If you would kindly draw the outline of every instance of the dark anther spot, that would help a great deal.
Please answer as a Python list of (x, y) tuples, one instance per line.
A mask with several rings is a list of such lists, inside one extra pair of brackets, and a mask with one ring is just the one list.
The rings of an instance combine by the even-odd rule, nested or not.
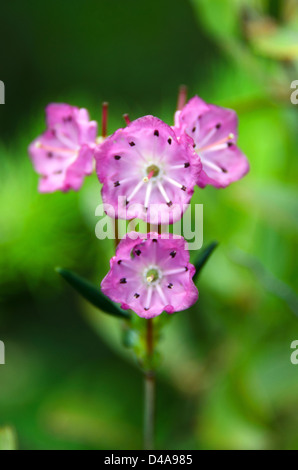
[(121, 278), (120, 281), (121, 284), (126, 284), (127, 283), (126, 278)]
[(157, 239), (155, 239), (151, 240), (156, 243), (157, 241)]
[(117, 155), (114, 156), (115, 160), (120, 160), (121, 158), (121, 156)]
[(134, 295), (135, 298), (139, 298), (140, 296), (140, 294), (136, 293)]
[(219, 123), (218, 124), (217, 123), (215, 127), (217, 128), (215, 129), (220, 129), (221, 128), (221, 124)]
[(166, 286), (170, 289), (174, 288), (173, 287), (173, 284), (171, 283), (168, 284), (170, 285)]
[(135, 254), (138, 256), (140, 256), (141, 252), (141, 250), (137, 249), (136, 251), (135, 249)]
[(48, 158), (52, 158), (53, 157), (53, 153), (52, 152), (48, 152), (47, 155)]
[(187, 161), (184, 165), (185, 168), (188, 168), (190, 165), (189, 161), (188, 163)]
[(121, 264), (122, 260), (118, 260), (117, 264), (118, 263), (119, 266)]
[(130, 143), (129, 141), (129, 145), (132, 147), (135, 146), (135, 142), (131, 141)]
[(196, 127), (193, 127), (192, 130), (193, 134), (196, 130)]
[(176, 255), (176, 251), (172, 251), (170, 254), (170, 255), (173, 259)]
[(228, 148), (229, 147), (233, 146), (233, 142), (228, 142), (227, 146), (228, 144)]
[(159, 131), (157, 130), (155, 130), (154, 133), (155, 136), (159, 136)]
[(185, 270), (186, 271), (188, 271), (188, 267), (186, 265)]
[(196, 146), (195, 142), (193, 145), (193, 148), (197, 147)]
[(222, 167), (221, 168), (221, 169), (223, 173), (227, 173), (227, 169), (226, 169)]
[(184, 185), (180, 188), (184, 191), (186, 191), (186, 187)]
[(127, 199), (125, 203), (126, 205), (126, 207), (129, 203), (129, 202)]
[(115, 181), (117, 182), (114, 182), (114, 187), (120, 186), (120, 182), (119, 181)]
[(63, 120), (65, 122), (71, 122), (72, 120), (72, 116), (67, 116), (69, 117), (64, 117)]
[(166, 203), (168, 207), (170, 207), (174, 204), (172, 203), (174, 202), (170, 201)]
[(168, 140), (168, 144), (171, 145), (172, 141), (172, 139), (170, 137)]
[(144, 307), (144, 310), (147, 311), (150, 309), (148, 307)]

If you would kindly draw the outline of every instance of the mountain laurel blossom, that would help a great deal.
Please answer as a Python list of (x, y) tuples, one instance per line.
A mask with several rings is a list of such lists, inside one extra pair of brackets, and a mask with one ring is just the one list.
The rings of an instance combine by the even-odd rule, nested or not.
[(219, 188), (223, 188), (243, 177), (249, 170), (249, 164), (247, 158), (236, 145), (238, 121), (237, 116), (235, 111), (229, 109), (206, 103), (196, 95), (180, 110), (175, 113), (175, 124), (174, 128), (176, 133), (181, 136), (185, 133), (193, 139), (193, 146), (202, 164), (202, 169), (197, 180), (197, 184), (202, 188), (209, 184)]
[(79, 190), (82, 184), (85, 176), (93, 173), (93, 156), (96, 143), (97, 129), (97, 122), (89, 120), (89, 116), (87, 110), (74, 107), (67, 104), (49, 104), (46, 109), (46, 117), (47, 129), (42, 135), (32, 142), (29, 148), (29, 154), (31, 158), (35, 169), (41, 176), (39, 183), (39, 191), (44, 193), (59, 190), (66, 192), (70, 189)]
[(110, 270), (101, 283), (102, 292), (112, 300), (121, 304), (122, 309), (132, 309), (137, 315), (148, 319), (159, 315), (164, 311), (170, 314), (179, 311), (187, 309), (198, 300), (198, 291), (192, 279), (195, 272), (194, 266), (189, 263), (189, 255), (186, 242), (183, 237), (169, 234), (161, 235), (153, 232), (146, 234), (131, 232), (121, 240), (116, 250), (116, 255), (110, 260)]
[[(118, 218), (126, 219), (139, 218), (154, 224), (172, 223), (180, 219), (191, 198), (201, 170), (201, 163), (192, 146), (192, 141), (185, 133), (178, 139), (173, 129), (158, 118), (151, 116), (146, 116), (133, 121), (125, 129), (119, 129), (97, 148), (95, 154), (97, 175), (102, 185), (102, 198), (104, 203), (113, 207)], [(124, 202), (119, 206), (119, 200), (120, 196)]]

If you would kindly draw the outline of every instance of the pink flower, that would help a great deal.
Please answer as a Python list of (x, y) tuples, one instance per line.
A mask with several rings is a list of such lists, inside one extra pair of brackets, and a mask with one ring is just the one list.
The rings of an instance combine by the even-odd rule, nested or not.
[(114, 209), (114, 214), (107, 209), (109, 215), (127, 219), (140, 218), (154, 224), (162, 223), (167, 224), (180, 219), (190, 200), (201, 169), (201, 163), (192, 147), (192, 140), (185, 134), (178, 139), (173, 129), (158, 118), (151, 116), (145, 116), (130, 123), (126, 128), (118, 130), (103, 143), (97, 150), (95, 154), (97, 172), (99, 179), (103, 184), (102, 193), (103, 202)]
[(163, 312), (172, 313), (186, 309), (195, 303), (198, 298), (198, 291), (192, 280), (195, 270), (194, 266), (189, 263), (189, 255), (184, 238), (168, 234), (158, 235), (157, 233), (141, 234), (130, 232), (118, 245), (115, 256), (110, 261), (110, 271), (102, 281), (101, 286), (103, 293), (112, 300), (121, 304), (123, 309), (131, 309), (141, 317), (150, 318), (157, 316)]
[(70, 189), (78, 190), (82, 185), (85, 175), (91, 174), (93, 170), (93, 157), (97, 132), (97, 125), (95, 121), (89, 121), (89, 116), (87, 110), (83, 109), (79, 109), (66, 104), (50, 104), (46, 109), (46, 114), (47, 130), (29, 146), (29, 153), (35, 169), (41, 176), (39, 183), (39, 192), (52, 192), (57, 190), (66, 191)]
[(238, 119), (235, 111), (206, 103), (196, 95), (183, 107), (181, 111), (177, 111), (175, 115), (175, 130), (178, 135), (183, 135), (184, 132), (193, 139), (195, 151), (199, 156), (201, 160), (203, 168), (198, 179), (198, 186), (203, 187), (209, 184), (219, 188), (228, 186), (229, 184), (242, 178), (249, 170), (249, 164), (245, 155), (236, 147)]

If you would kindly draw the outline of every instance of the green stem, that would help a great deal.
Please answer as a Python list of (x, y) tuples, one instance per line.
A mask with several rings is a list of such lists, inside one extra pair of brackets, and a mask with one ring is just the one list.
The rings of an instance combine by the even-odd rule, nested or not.
[(115, 241), (115, 249), (116, 249), (118, 245), (120, 240), (119, 239), (118, 221), (118, 218), (115, 218), (114, 221), (114, 225)]
[[(145, 398), (144, 431), (144, 450), (154, 450), (154, 428), (155, 406), (155, 375), (153, 370), (149, 370), (153, 368), (151, 367), (145, 371), (144, 381), (145, 391)], [(152, 318), (147, 320), (146, 342), (147, 354), (148, 358), (148, 362), (151, 366), (154, 349), (153, 322)]]

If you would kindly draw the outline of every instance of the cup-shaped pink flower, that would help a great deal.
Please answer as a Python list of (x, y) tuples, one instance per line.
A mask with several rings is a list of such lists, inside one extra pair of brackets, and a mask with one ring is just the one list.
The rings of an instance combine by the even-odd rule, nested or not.
[[(103, 183), (102, 194), (103, 201), (106, 205), (108, 214), (119, 218), (128, 219), (139, 218), (153, 224), (168, 224), (180, 219), (190, 200), (201, 170), (201, 163), (193, 149), (191, 139), (184, 133), (179, 139), (172, 128), (158, 118), (151, 116), (146, 116), (131, 122), (125, 129), (119, 129), (104, 142), (96, 151), (95, 155), (98, 178)], [(113, 209), (110, 214), (109, 207)]]
[(101, 286), (103, 293), (115, 302), (120, 303), (123, 309), (131, 309), (141, 317), (152, 318), (164, 312), (171, 313), (187, 309), (198, 300), (198, 291), (192, 280), (195, 270), (194, 266), (189, 263), (189, 255), (185, 239), (177, 235), (165, 234), (160, 235), (153, 232), (146, 234), (139, 234), (131, 231), (118, 245), (115, 256), (110, 260), (110, 271), (102, 281)]
[(182, 135), (185, 133), (193, 139), (193, 146), (202, 163), (202, 169), (197, 182), (200, 187), (204, 187), (209, 184), (219, 188), (226, 187), (231, 183), (240, 179), (249, 171), (249, 164), (247, 158), (236, 145), (238, 130), (238, 119), (235, 111), (225, 108), (206, 103), (196, 95), (183, 107), (181, 111), (177, 111), (175, 115), (175, 126), (174, 128), (178, 135)]
[(46, 119), (47, 129), (42, 135), (33, 141), (29, 147), (29, 154), (31, 158), (35, 169), (41, 176), (39, 183), (39, 192), (52, 192), (57, 190), (66, 191), (70, 189), (78, 190), (82, 185), (85, 175), (91, 174), (93, 170), (93, 157), (96, 144), (97, 128), (97, 122), (89, 120), (89, 116), (87, 110), (71, 106), (67, 104), (53, 104), (47, 105), (46, 112)]

